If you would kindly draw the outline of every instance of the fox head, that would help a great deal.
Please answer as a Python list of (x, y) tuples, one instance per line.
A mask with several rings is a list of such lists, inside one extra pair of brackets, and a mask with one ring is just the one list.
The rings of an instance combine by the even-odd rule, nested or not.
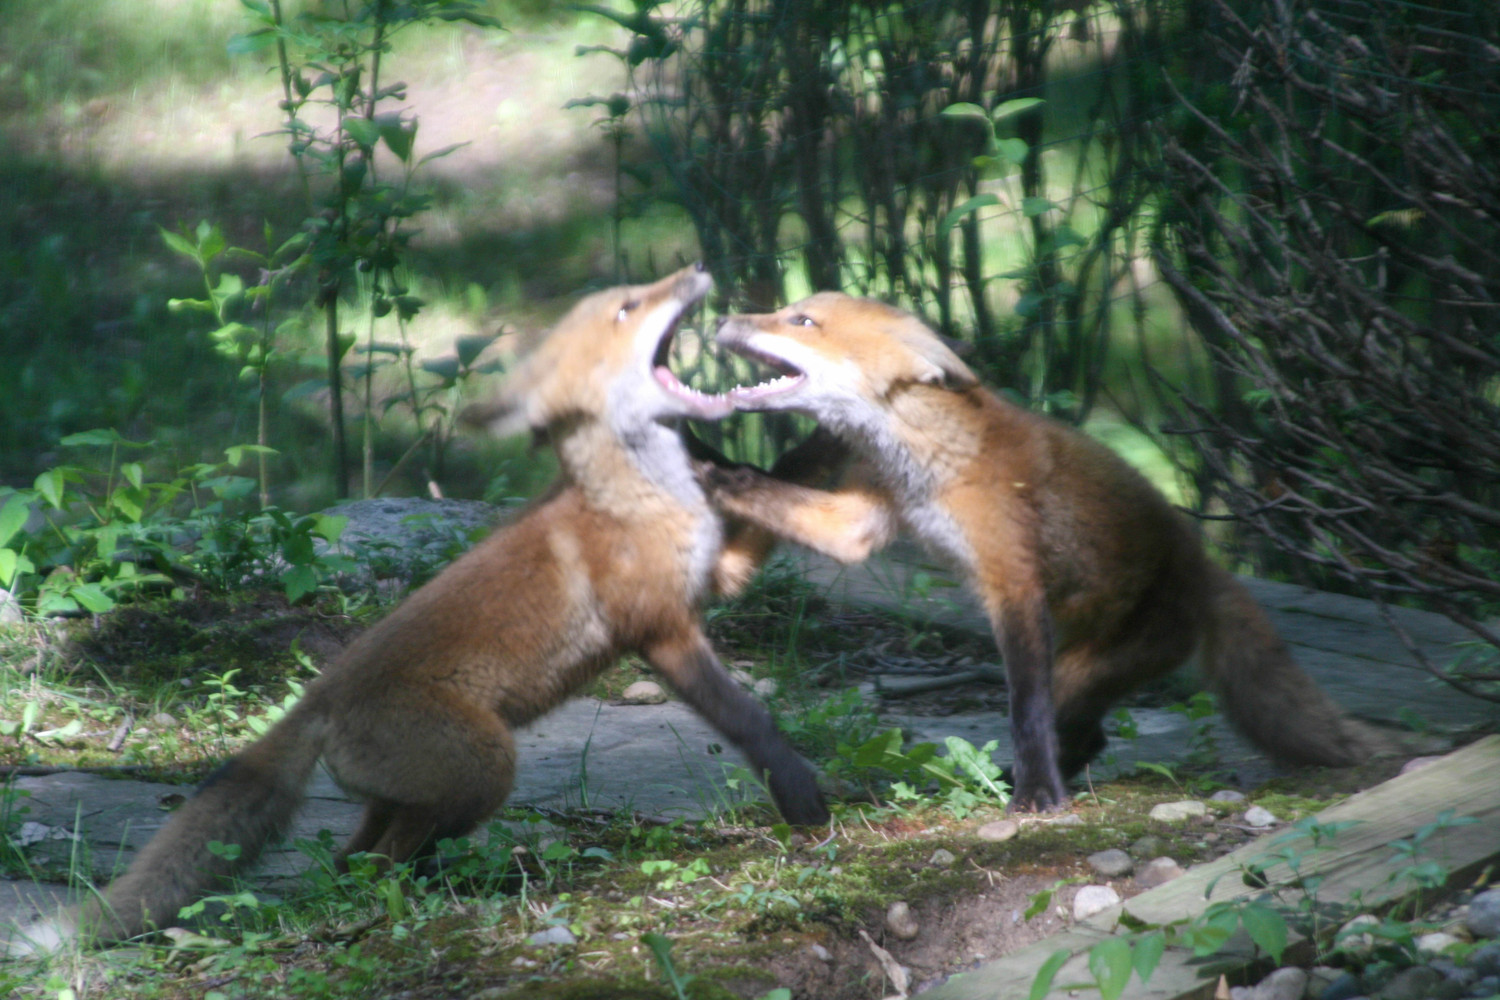
[(680, 320), (712, 288), (712, 280), (701, 264), (692, 265), (651, 284), (613, 288), (590, 294), (575, 305), (509, 372), (495, 400), (467, 407), (462, 416), (466, 423), (484, 427), (499, 437), (530, 431), (541, 433), (563, 422), (603, 418), (624, 432), (658, 420), (682, 416), (714, 420), (726, 416), (734, 408), (727, 396), (707, 396), (683, 385), (667, 368), (667, 355)]
[(912, 314), (874, 300), (854, 298), (837, 292), (822, 292), (770, 314), (733, 316), (721, 321), (716, 341), (735, 353), (774, 368), (781, 376), (760, 385), (739, 387), (728, 393), (736, 408), (746, 410), (787, 410), (800, 412), (837, 426), (849, 422), (848, 414), (866, 411), (871, 403), (882, 404), (901, 389), (918, 383), (961, 391), (979, 384), (974, 374), (941, 339)]

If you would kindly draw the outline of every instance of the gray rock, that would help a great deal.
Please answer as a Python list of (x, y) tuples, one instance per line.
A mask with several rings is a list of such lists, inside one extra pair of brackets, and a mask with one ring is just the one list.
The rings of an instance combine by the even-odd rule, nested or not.
[(1134, 861), (1126, 851), (1115, 849), (1110, 849), (1090, 855), (1087, 859), (1088, 864), (1099, 874), (1109, 878), (1119, 877), (1128, 875), (1133, 871)]
[(1164, 838), (1154, 835), (1148, 835), (1140, 838), (1129, 846), (1128, 851), (1133, 858), (1137, 860), (1154, 858), (1162, 856), (1167, 852), (1168, 844)]
[(754, 681), (751, 686), (751, 690), (758, 696), (764, 698), (769, 698), (775, 696), (779, 690), (779, 684), (774, 678), (761, 678)]
[(1362, 982), (1358, 975), (1346, 972), (1336, 977), (1323, 991), (1319, 996), (1318, 1000), (1352, 1000), (1363, 995), (1364, 990)]
[(1209, 798), (1210, 801), (1218, 802), (1235, 803), (1241, 802), (1245, 800), (1246, 796), (1242, 793), (1238, 791), (1229, 789), (1222, 789), (1212, 794)]
[(1415, 942), (1418, 952), (1427, 955), (1442, 955), (1450, 948), (1460, 943), (1460, 939), (1454, 935), (1443, 932), (1432, 932), (1418, 937)]
[(1441, 973), (1446, 979), (1456, 982), (1466, 989), (1474, 984), (1479, 978), (1479, 974), (1470, 967), (1462, 965), (1450, 958), (1440, 957), (1430, 961), (1430, 966)]
[(1500, 976), (1500, 943), (1485, 943), (1471, 953), (1469, 959), (1469, 966), (1482, 978), (1494, 976)]
[(1335, 935), (1335, 944), (1339, 951), (1352, 959), (1357, 960), (1367, 957), (1374, 950), (1375, 942), (1373, 935), (1362, 930), (1362, 928), (1373, 928), (1379, 926), (1380, 920), (1371, 914), (1361, 914), (1346, 922)]
[(826, 947), (818, 943), (814, 943), (809, 946), (809, 951), (817, 960), (826, 964), (832, 962), (833, 957)]
[(1469, 995), (1473, 997), (1484, 998), (1500, 995), (1500, 976), (1489, 976), (1477, 981), (1469, 991)]
[(1490, 889), (1476, 895), (1470, 902), (1465, 922), (1466, 927), (1476, 938), (1500, 938), (1500, 889)]
[(1328, 966), (1314, 966), (1308, 970), (1308, 976), (1303, 995), (1306, 1000), (1318, 1000), (1329, 986), (1342, 975), (1341, 970)]
[(929, 858), (929, 864), (935, 867), (951, 867), (957, 859), (955, 855), (950, 851), (944, 848), (937, 848)]
[(1194, 800), (1183, 800), (1175, 802), (1162, 803), (1152, 808), (1149, 814), (1150, 819), (1163, 822), (1181, 822), (1207, 814), (1207, 807), (1202, 801)]
[(1377, 995), (1380, 1000), (1425, 1000), (1443, 979), (1441, 973), (1427, 966), (1415, 966), (1403, 970), (1395, 975)]
[(529, 944), (536, 947), (553, 946), (564, 946), (576, 944), (578, 939), (567, 927), (560, 925), (555, 925), (534, 933), (528, 939)]
[(434, 572), (470, 547), (496, 520), (500, 510), (480, 501), (449, 499), (437, 500), (415, 497), (356, 500), (326, 509), (323, 514), (348, 518), (343, 531), (332, 550), (364, 563), (366, 568), (347, 582), (355, 586), (368, 585), (369, 577), (394, 578), (409, 584), (415, 577)]
[(1079, 814), (1071, 813), (1046, 821), (1048, 826), (1067, 828), (1081, 826), (1085, 823), (1083, 819)]
[(174, 728), (179, 725), (179, 721), (173, 716), (166, 712), (158, 712), (150, 717), (150, 721), (153, 726), (163, 729), (169, 729)]
[(920, 925), (906, 902), (897, 900), (890, 905), (885, 916), (885, 924), (887, 929), (899, 939), (908, 941), (916, 938), (920, 931)]
[(1430, 756), (1421, 756), (1413, 758), (1406, 763), (1400, 770), (1399, 774), (1406, 774), (1418, 770), (1443, 758), (1441, 755), (1432, 755)]
[(1251, 1000), (1301, 1000), (1309, 979), (1307, 972), (1297, 967), (1283, 967), (1274, 971), (1256, 984), (1251, 995)]
[(668, 699), (664, 690), (655, 682), (648, 680), (639, 680), (627, 686), (621, 695), (621, 703), (628, 705), (652, 705), (665, 703)]
[(1251, 806), (1244, 814), (1245, 823), (1250, 827), (1260, 829), (1276, 825), (1280, 821), (1273, 813), (1261, 806)]
[(1020, 825), (1012, 820), (1004, 819), (985, 823), (978, 828), (976, 835), (979, 839), (990, 842), (1002, 842), (1007, 841), (1017, 836), (1020, 831)]
[(1136, 884), (1143, 888), (1150, 888), (1163, 884), (1184, 874), (1184, 869), (1173, 859), (1169, 857), (1158, 857), (1149, 862), (1136, 872)]
[(1121, 901), (1119, 894), (1111, 887), (1096, 885), (1085, 885), (1078, 890), (1073, 901), (1073, 919), (1083, 920), (1113, 906)]

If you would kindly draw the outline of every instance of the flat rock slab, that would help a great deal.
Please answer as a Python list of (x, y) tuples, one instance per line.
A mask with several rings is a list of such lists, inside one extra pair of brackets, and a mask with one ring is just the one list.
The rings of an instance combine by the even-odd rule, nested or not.
[[(725, 781), (746, 764), (738, 752), (687, 707), (677, 702), (646, 706), (617, 706), (590, 699), (575, 699), (517, 733), (519, 768), (510, 804), (543, 808), (593, 807), (628, 810), (656, 816), (698, 817), (743, 802), (745, 792), (731, 789)], [(192, 792), (191, 787), (117, 779), (81, 772), (16, 779), (15, 786), (23, 794), (14, 807), (35, 842), (26, 849), (30, 858), (51, 871), (84, 870), (100, 884), (128, 865), (138, 849), (167, 821), (172, 807)], [(320, 768), (286, 844), (327, 831), (340, 843), (353, 832), (361, 812)], [(0, 927), (52, 907), (67, 893), (58, 885), (0, 880)], [(271, 892), (309, 864), (307, 857), (289, 845), (269, 850), (255, 870), (253, 883)]]

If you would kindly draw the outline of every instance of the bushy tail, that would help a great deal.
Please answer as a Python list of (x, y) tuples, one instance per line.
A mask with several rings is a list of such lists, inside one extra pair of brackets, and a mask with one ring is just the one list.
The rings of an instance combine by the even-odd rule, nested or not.
[(1347, 766), (1365, 762), (1374, 755), (1396, 749), (1393, 743), (1373, 728), (1347, 716), (1294, 661), (1286, 645), (1252, 596), (1228, 572), (1214, 571), (1212, 613), (1203, 666), (1231, 722), (1254, 743), (1282, 763), (1300, 765)]
[[(304, 788), (322, 750), (324, 715), (304, 700), (263, 737), (221, 767), (145, 846), (125, 873), (73, 915), (24, 929), (27, 947), (12, 945), (9, 951), (50, 950), (77, 937), (94, 944), (118, 943), (154, 927), (171, 926), (182, 908), (239, 867), (249, 864), (290, 822), (302, 801)], [(239, 846), (238, 858), (231, 860), (208, 850), (210, 840)]]

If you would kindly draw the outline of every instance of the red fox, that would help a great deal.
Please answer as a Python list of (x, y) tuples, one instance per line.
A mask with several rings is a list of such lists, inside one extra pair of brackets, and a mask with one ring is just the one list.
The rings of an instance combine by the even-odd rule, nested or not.
[(551, 441), (562, 469), (558, 486), (513, 524), (498, 529), (357, 639), (268, 733), (225, 764), (145, 847), (127, 871), (82, 911), (23, 932), (31, 942), (10, 949), (50, 948), (76, 935), (101, 943), (126, 939), (171, 922), (182, 907), (232, 869), (206, 847), (212, 839), (241, 846), (240, 864), (248, 863), (292, 818), (314, 765), (321, 758), (341, 785), (367, 802), (361, 823), (340, 857), (363, 850), (401, 861), (472, 829), (501, 805), (511, 790), (516, 763), (512, 730), (550, 710), (628, 651), (638, 651), (687, 702), (743, 751), (789, 823), (823, 824), (830, 816), (812, 770), (774, 728), (770, 714), (726, 673), (705, 637), (695, 610), (711, 584), (721, 552), (721, 521), (710, 505), (674, 422), (679, 417), (719, 419), (733, 411), (729, 400), (686, 389), (664, 366), (679, 318), (712, 287), (702, 266), (692, 266), (653, 284), (600, 291), (580, 301), (509, 376), (496, 403), (471, 408), (464, 417), (503, 435), (531, 428)]
[(1231, 718), (1255, 743), (1285, 762), (1341, 766), (1360, 762), (1385, 745), (1374, 731), (1345, 716), (1299, 668), (1259, 607), (1231, 575), (1209, 561), (1192, 526), (1147, 481), (1107, 448), (1062, 424), (1014, 406), (982, 388), (968, 367), (914, 316), (883, 303), (824, 292), (770, 314), (721, 319), (718, 343), (777, 370), (781, 378), (730, 392), (739, 409), (796, 411), (816, 418), (854, 457), (841, 488), (830, 493), (773, 482), (750, 469), (707, 469), (715, 502), (727, 513), (849, 562), (887, 542), (901, 526), (964, 576), (989, 617), (1007, 671), (1015, 751), (1013, 801), (1018, 808), (1053, 810), (1065, 801), (1064, 782), (1103, 749), (1103, 714), (1125, 692), (1176, 667), (1197, 651)]

